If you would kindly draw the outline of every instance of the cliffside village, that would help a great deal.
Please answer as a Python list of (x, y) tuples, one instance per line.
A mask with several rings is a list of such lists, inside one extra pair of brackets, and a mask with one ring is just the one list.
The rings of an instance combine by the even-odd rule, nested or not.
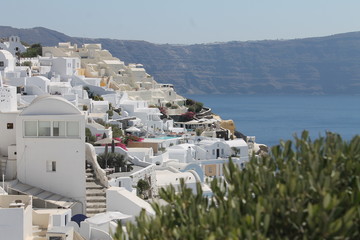
[(143, 208), (150, 215), (154, 214), (150, 201), (161, 201), (158, 196), (159, 189), (172, 185), (177, 189), (182, 179), (195, 193), (197, 184), (201, 185), (204, 195), (211, 197), (209, 183), (214, 178), (222, 178), (223, 166), (231, 158), (240, 168), (244, 168), (251, 155), (266, 152), (266, 146), (255, 143), (255, 137), (235, 137), (235, 124), (230, 120), (223, 120), (201, 104), (178, 95), (171, 84), (159, 84), (145, 70), (141, 64), (127, 64), (113, 56), (99, 44), (85, 44), (81, 47), (67, 43), (60, 43), (54, 47), (42, 47), (42, 56), (31, 58), (21, 58), (19, 54), (27, 50), (18, 37), (12, 36), (0, 43), (0, 177), (0, 227), (1, 239), (93, 240), (98, 239), (110, 239), (117, 226), (116, 220), (133, 221)]

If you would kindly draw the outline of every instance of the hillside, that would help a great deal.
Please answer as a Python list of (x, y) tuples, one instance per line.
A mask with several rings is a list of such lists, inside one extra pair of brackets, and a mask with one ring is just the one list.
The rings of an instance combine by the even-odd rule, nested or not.
[(258, 41), (187, 45), (155, 44), (143, 41), (136, 41), (105, 39), (93, 39), (73, 37), (45, 28), (19, 29), (8, 27), (0, 27), (0, 37), (7, 37), (11, 35), (18, 35), (24, 41), (28, 43), (40, 43), (45, 46), (53, 46), (60, 42), (70, 42), (79, 44), (86, 43), (100, 43), (114, 55), (127, 63), (142, 63), (149, 74), (153, 75), (158, 82), (173, 83), (179, 93), (189, 93), (264, 94), (360, 94), (360, 32), (346, 33), (326, 37), (286, 40)]

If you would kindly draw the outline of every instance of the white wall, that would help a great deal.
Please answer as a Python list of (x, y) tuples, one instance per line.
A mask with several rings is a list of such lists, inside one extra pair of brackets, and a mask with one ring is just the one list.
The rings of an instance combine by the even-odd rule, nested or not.
[(7, 112), (16, 111), (17, 109), (17, 98), (16, 87), (12, 86), (3, 86), (5, 87), (0, 87), (0, 112)]
[(0, 209), (0, 230), (1, 236), (8, 240), (14, 240), (25, 239), (24, 224), (24, 212), (22, 208), (19, 208), (15, 209)]
[[(61, 98), (48, 97), (41, 99), (37, 98), (17, 119), (17, 124), (18, 128), (17, 135), (17, 177), (22, 182), (55, 193), (80, 201), (84, 203), (86, 194), (85, 171), (85, 117), (70, 103), (64, 100), (56, 100)], [(71, 137), (24, 137), (24, 120), (65, 121), (79, 121), (79, 137), (69, 138)], [(56, 170), (52, 171), (48, 168), (52, 161), (56, 162)], [(43, 115), (48, 111), (50, 115)]]
[[(13, 145), (11, 144), (16, 144), (16, 127), (17, 127), (16, 123), (16, 119), (18, 114), (17, 112), (9, 113), (1, 113), (0, 111), (0, 131), (1, 135), (0, 140), (0, 152), (1, 156), (8, 156), (8, 146)], [(13, 125), (13, 129), (8, 129), (8, 124), (10, 127), (12, 123)]]
[(112, 187), (106, 190), (106, 201), (107, 211), (118, 211), (122, 213), (134, 216), (138, 216), (140, 213), (142, 209), (144, 209), (150, 214), (154, 214), (154, 212), (150, 204), (133, 194), (126, 190), (125, 188)]

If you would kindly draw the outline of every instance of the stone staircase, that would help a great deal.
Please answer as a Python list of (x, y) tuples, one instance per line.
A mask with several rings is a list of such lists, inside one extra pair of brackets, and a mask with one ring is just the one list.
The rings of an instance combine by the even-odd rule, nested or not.
[(106, 212), (106, 188), (101, 185), (97, 182), (94, 174), (91, 165), (87, 164), (86, 173), (86, 216), (90, 217), (98, 213)]

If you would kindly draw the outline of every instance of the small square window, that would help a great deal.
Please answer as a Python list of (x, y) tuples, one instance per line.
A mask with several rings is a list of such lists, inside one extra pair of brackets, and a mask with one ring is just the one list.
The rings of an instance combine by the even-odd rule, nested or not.
[(7, 123), (7, 129), (13, 129), (13, 123)]
[(47, 172), (56, 172), (56, 161), (47, 161)]

